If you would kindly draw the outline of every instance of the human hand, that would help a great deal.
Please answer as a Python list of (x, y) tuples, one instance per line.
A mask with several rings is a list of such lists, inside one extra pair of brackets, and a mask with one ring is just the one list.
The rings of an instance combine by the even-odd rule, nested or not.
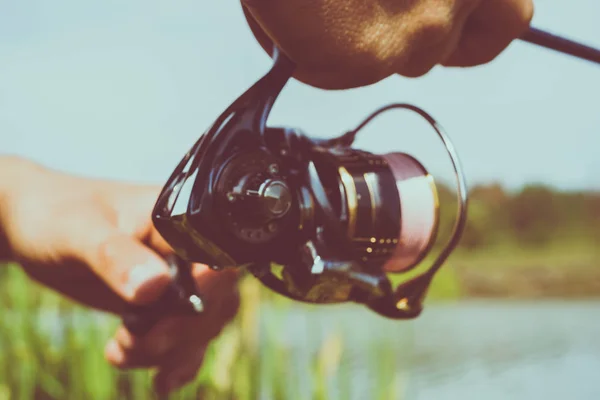
[(533, 15), (533, 0), (269, 0), (242, 0), (246, 17), (255, 36), (263, 48), (271, 55), (272, 41), (297, 64), (296, 79), (313, 86), (325, 89), (345, 89), (373, 84), (393, 74), (416, 77), (424, 75), (437, 65), (467, 67), (484, 64), (494, 59), (515, 39), (521, 36), (528, 28)]
[[(0, 168), (3, 172), (3, 179), (0, 183), (0, 221), (9, 259), (20, 263), (30, 277), (72, 299), (91, 307), (121, 315), (129, 304), (146, 304), (158, 298), (169, 281), (168, 267), (163, 258), (173, 251), (153, 227), (150, 213), (161, 188), (78, 177), (50, 170), (28, 161), (14, 157), (0, 157)], [(158, 368), (154, 383), (159, 391), (169, 391), (178, 388), (194, 378), (201, 365), (205, 349), (210, 342), (235, 315), (239, 304), (239, 298), (236, 288), (237, 274), (231, 271), (213, 272), (205, 266), (194, 264), (192, 272), (200, 291), (212, 305), (202, 316), (170, 318), (160, 322), (145, 337), (134, 337), (122, 326), (106, 347), (105, 354), (109, 362), (120, 368)]]

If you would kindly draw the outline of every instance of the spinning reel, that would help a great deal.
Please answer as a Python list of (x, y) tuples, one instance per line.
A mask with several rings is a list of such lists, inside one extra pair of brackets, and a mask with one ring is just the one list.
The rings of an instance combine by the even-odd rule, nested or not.
[[(203, 263), (213, 269), (244, 268), (270, 289), (293, 300), (315, 304), (360, 303), (382, 316), (400, 320), (417, 318), (422, 311), (424, 299), (434, 276), (459, 242), (466, 223), (468, 199), (466, 183), (458, 157), (450, 140), (433, 118), (420, 108), (407, 104), (394, 104), (378, 110), (356, 128), (334, 139), (313, 139), (297, 129), (266, 126), (269, 114), (279, 94), (293, 74), (294, 64), (275, 48), (272, 69), (229, 106), (191, 148), (173, 172), (160, 194), (153, 211), (154, 226), (177, 253), (170, 261), (173, 274), (173, 283), (157, 303), (134, 309), (124, 317), (124, 323), (132, 333), (142, 335), (167, 314), (203, 312), (205, 304), (192, 279), (189, 263)], [(442, 141), (452, 164), (457, 182), (458, 208), (454, 228), (447, 243), (428, 269), (396, 287), (391, 284), (390, 275), (404, 273), (421, 263), (431, 250), (437, 237), (439, 220), (438, 188), (432, 176), (418, 160), (405, 153), (374, 154), (354, 147), (355, 137), (376, 116), (393, 109), (403, 109), (415, 112), (428, 122)], [(544, 44), (549, 35), (532, 29), (525, 40), (546, 46), (564, 43), (551, 40)]]

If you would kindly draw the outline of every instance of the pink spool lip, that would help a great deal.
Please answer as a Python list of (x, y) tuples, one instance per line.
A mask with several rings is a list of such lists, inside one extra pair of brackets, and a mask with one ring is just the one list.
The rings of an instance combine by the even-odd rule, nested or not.
[(390, 259), (385, 263), (383, 268), (385, 272), (405, 272), (417, 266), (427, 254), (435, 242), (439, 221), (439, 206), (437, 192), (433, 178), (419, 162), (409, 155), (402, 153), (391, 153), (383, 156), (396, 180), (396, 184), (400, 198), (401, 214), (399, 243), (395, 249)]

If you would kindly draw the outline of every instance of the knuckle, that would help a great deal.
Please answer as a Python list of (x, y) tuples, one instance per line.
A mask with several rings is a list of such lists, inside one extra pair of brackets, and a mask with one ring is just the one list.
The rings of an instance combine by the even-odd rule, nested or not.
[(96, 258), (97, 262), (92, 263), (97, 266), (95, 272), (105, 279), (107, 279), (114, 285), (120, 286), (126, 283), (130, 280), (130, 269), (118, 267), (119, 261), (122, 255), (122, 248), (123, 238), (100, 229), (93, 229), (88, 232), (91, 248), (92, 246), (92, 256)]
[(123, 350), (128, 352), (132, 352), (139, 348), (142, 344), (142, 339), (130, 333), (127, 329), (123, 327), (123, 328), (118, 330), (115, 336), (115, 339), (118, 344)]
[(91, 238), (92, 246), (96, 249), (97, 257), (103, 265), (112, 265), (116, 254), (115, 244), (114, 240), (110, 236), (103, 234), (96, 234)]
[(513, 6), (510, 14), (506, 14), (504, 18), (507, 23), (505, 28), (506, 38), (512, 40), (524, 33), (529, 27), (532, 21), (534, 14), (534, 5), (532, 0), (518, 0)]
[(453, 32), (456, 28), (454, 19), (451, 8), (446, 7), (432, 7), (420, 11), (414, 23), (415, 25), (405, 39), (407, 56), (398, 66), (397, 70), (401, 75), (413, 78), (420, 77), (426, 74), (440, 62), (447, 49)]
[(521, 16), (523, 24), (528, 27), (531, 23), (535, 12), (535, 6), (533, 0), (524, 0), (523, 3)]
[(118, 255), (118, 240), (113, 236), (105, 232), (101, 232), (95, 229), (96, 233), (91, 235), (90, 240), (92, 245), (96, 250), (96, 255), (100, 261), (104, 265), (112, 265)]
[(432, 7), (423, 10), (418, 21), (418, 26), (415, 32), (418, 40), (425, 44), (437, 43), (444, 40), (451, 32), (453, 28), (453, 18), (449, 9), (445, 7)]
[(446, 1), (442, 2), (437, 1), (438, 4), (430, 4), (433, 2), (423, 2), (415, 7), (407, 18), (406, 22), (407, 26), (406, 31), (408, 33), (407, 38), (411, 43), (411, 47), (428, 47), (436, 43), (443, 41), (454, 28), (457, 11), (457, 6), (453, 5)]

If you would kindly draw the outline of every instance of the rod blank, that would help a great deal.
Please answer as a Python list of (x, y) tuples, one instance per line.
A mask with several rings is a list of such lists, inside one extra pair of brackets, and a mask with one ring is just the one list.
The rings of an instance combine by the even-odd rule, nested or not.
[(596, 49), (568, 39), (548, 33), (539, 29), (532, 27), (524, 36), (520, 38), (521, 40), (543, 47), (550, 49), (578, 58), (600, 64), (600, 49)]

